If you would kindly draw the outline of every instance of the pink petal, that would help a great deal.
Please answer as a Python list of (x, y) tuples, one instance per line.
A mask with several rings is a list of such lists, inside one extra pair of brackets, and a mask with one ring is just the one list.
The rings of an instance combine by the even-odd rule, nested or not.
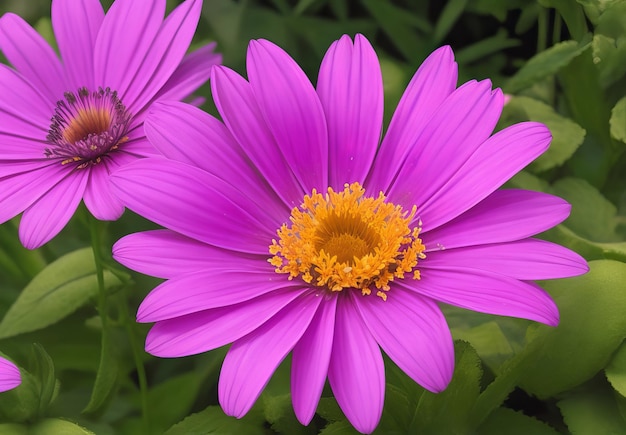
[(354, 302), (370, 332), (388, 356), (408, 375), (420, 385), (433, 392), (441, 392), (446, 388), (452, 377), (454, 369), (454, 348), (451, 334), (443, 314), (438, 306), (433, 300), (397, 287), (392, 287), (386, 301), (374, 296), (365, 297), (359, 294), (353, 294)]
[(385, 380), (383, 359), (379, 347), (363, 322), (351, 297), (340, 297), (338, 302), (333, 346), (328, 375), (331, 388), (340, 407), (352, 425), (359, 431), (363, 433), (370, 433), (376, 428), (382, 414), (385, 390)]
[(20, 165), (20, 169), (30, 169), (29, 171), (1, 178), (0, 179), (0, 223), (3, 223), (12, 218), (23, 211), (55, 185), (68, 176), (71, 168), (64, 167), (56, 161), (49, 162), (37, 162), (39, 167), (24, 168)]
[(0, 392), (8, 391), (16, 387), (21, 384), (21, 377), (19, 369), (15, 364), (8, 360), (0, 357)]
[(310, 192), (314, 188), (323, 192), (328, 186), (328, 141), (326, 123), (322, 106), (315, 90), (305, 74), (293, 59), (279, 47), (266, 40), (252, 40), (248, 46), (247, 69), (249, 81), (265, 119), (288, 164), (305, 192)]
[(423, 239), (428, 251), (492, 243), (508, 242), (527, 238), (551, 228), (566, 219), (569, 214), (571, 207), (565, 200), (555, 196), (539, 192), (512, 189), (497, 191), (457, 218), (438, 228), (423, 234)]
[(195, 167), (175, 161), (158, 158), (141, 159), (124, 166), (110, 176), (114, 193), (128, 208), (158, 224), (187, 236), (219, 247), (244, 252), (267, 255), (269, 246), (279, 224), (266, 215), (263, 209), (257, 207), (231, 185), (216, 177)]
[(566, 248), (556, 244), (536, 239), (526, 239), (507, 243), (483, 245), (429, 252), (426, 259), (420, 262), (420, 267), (426, 269), (436, 268), (444, 269), (451, 265), (479, 269), (494, 273), (498, 273), (522, 280), (537, 280), (562, 278), (580, 275), (586, 273), (589, 269), (585, 260), (578, 254)]
[[(81, 87), (85, 87), (95, 91), (94, 74), (94, 47), (99, 30), (104, 18), (104, 11), (99, 0), (85, 0), (81, 1), (71, 0), (54, 0), (51, 7), (52, 23), (56, 39), (63, 61), (68, 78), (69, 91), (75, 91)], [(61, 94), (56, 98), (61, 100)]]
[(326, 379), (331, 355), (334, 331), (337, 297), (326, 298), (322, 296), (317, 296), (322, 299), (320, 307), (311, 322), (309, 326), (293, 349), (291, 373), (291, 387), (293, 407), (298, 420), (304, 425), (308, 425), (314, 416)]
[(531, 122), (515, 124), (499, 132), (487, 140), (467, 161), (444, 186), (423, 204), (420, 215), (425, 230), (434, 228), (452, 219), (473, 206), (494, 191), (533, 160), (547, 150), (551, 137), (549, 130), (542, 124)]
[[(217, 264), (226, 264), (230, 261), (234, 263), (241, 258), (241, 254), (235, 253), (214, 247), (169, 230), (155, 230), (136, 233), (125, 236), (116, 242), (113, 247), (113, 258), (125, 266), (140, 273), (166, 279), (206, 269)], [(268, 267), (264, 262), (263, 266)]]
[(84, 195), (84, 202), (90, 213), (98, 219), (112, 221), (119, 219), (122, 215), (124, 211), (124, 205), (112, 194), (109, 179), (109, 170), (105, 162), (103, 162), (91, 168), (89, 180)]
[(284, 276), (278, 276), (270, 266), (263, 259), (259, 259), (255, 261), (265, 266), (265, 271), (253, 265), (251, 271), (246, 266), (255, 260), (241, 261), (236, 265), (225, 264), (221, 267), (215, 265), (210, 269), (198, 271), (178, 276), (168, 280), (158, 286), (147, 295), (139, 307), (137, 316), (143, 322), (156, 322), (182, 316), (196, 312), (241, 303), (276, 290), (295, 286)]
[(115, 0), (108, 11), (102, 24), (95, 43), (94, 60), (95, 83), (105, 85), (118, 92), (121, 99), (128, 107), (132, 101), (128, 101), (125, 97), (132, 81), (148, 53), (150, 47), (157, 36), (165, 14), (166, 0), (141, 1), (131, 0)]
[(441, 104), (456, 89), (457, 75), (457, 66), (454, 60), (454, 54), (449, 46), (444, 46), (436, 50), (425, 60), (417, 71), (408, 85), (396, 109), (381, 145), (368, 180), (368, 184), (373, 190), (386, 192), (394, 178), (397, 170), (403, 162), (408, 152), (420, 136), (430, 119)]
[(124, 95), (124, 100), (132, 113), (137, 113), (151, 100), (170, 78), (181, 62), (190, 44), (196, 29), (200, 15), (202, 4), (202, 0), (189, 0), (184, 2), (171, 12), (159, 29), (139, 68), (128, 86), (128, 90)]
[(155, 99), (180, 101), (189, 96), (201, 86), (209, 80), (212, 65), (220, 65), (222, 61), (222, 55), (214, 52), (217, 43), (210, 43), (186, 55), (169, 79), (154, 97), (154, 101)]
[(255, 330), (301, 294), (311, 291), (307, 288), (298, 289), (289, 288), (282, 290), (276, 291), (239, 304), (198, 312), (184, 316), (158, 322), (150, 330), (146, 339), (146, 351), (156, 356), (165, 357), (177, 357), (197, 354), (223, 346), (236, 340)]
[(212, 94), (218, 110), (224, 122), (254, 165), (285, 203), (290, 208), (301, 205), (304, 193), (277, 145), (265, 121), (248, 82), (232, 70), (221, 66), (214, 66), (212, 70), (211, 80)]
[(223, 363), (218, 386), (218, 396), (220, 404), (226, 414), (240, 418), (248, 412), (267, 384), (271, 376), (308, 327), (322, 299), (309, 294), (302, 296), (294, 301), (258, 328), (248, 335), (235, 341), (226, 356)]
[[(44, 141), (47, 133), (54, 110), (54, 105), (42, 95), (40, 91), (18, 73), (5, 65), (0, 64), (0, 91), (2, 95), (0, 102), (0, 119), (9, 122), (1, 124), (1, 131)], [(20, 122), (22, 125), (12, 125), (15, 121)], [(9, 116), (13, 119), (10, 121), (4, 116)]]
[(473, 81), (466, 83), (452, 93), (438, 108), (410, 150), (392, 185), (387, 192), (391, 201), (401, 204), (409, 209), (415, 204), (419, 209), (432, 196), (437, 193), (491, 134), (500, 116), (503, 105), (502, 94), (499, 90), (492, 91), (490, 82), (487, 80), (480, 82)]
[(328, 127), (329, 153), (329, 185), (335, 189), (342, 189), (344, 184), (356, 181), (362, 183), (369, 170), (377, 149), (382, 127), (383, 107), (383, 90), (381, 70), (376, 53), (366, 38), (359, 34), (355, 38), (354, 45), (347, 35), (332, 44), (325, 56), (320, 68), (317, 91), (325, 113)]
[(184, 103), (174, 102), (154, 103), (145, 124), (146, 136), (166, 157), (196, 166), (226, 181), (236, 185), (243, 194), (272, 214), (278, 222), (287, 218), (290, 212), (255, 170), (224, 124), (196, 107)]
[(436, 300), (463, 308), (484, 313), (528, 319), (554, 326), (558, 324), (559, 319), (558, 308), (552, 299), (544, 290), (533, 284), (520, 281), (507, 276), (471, 268), (451, 265), (445, 269), (424, 269), (420, 280), (399, 280), (398, 285)]
[(54, 237), (62, 230), (73, 215), (81, 200), (89, 177), (89, 169), (74, 171), (50, 188), (51, 189), (24, 211), (19, 227), (19, 237), (23, 245), (29, 249), (35, 249), (46, 243)]
[(50, 105), (63, 98), (63, 94), (67, 89), (63, 68), (55, 53), (47, 42), (25, 21), (20, 17), (12, 13), (6, 13), (0, 19), (0, 49), (14, 68), (47, 98)]

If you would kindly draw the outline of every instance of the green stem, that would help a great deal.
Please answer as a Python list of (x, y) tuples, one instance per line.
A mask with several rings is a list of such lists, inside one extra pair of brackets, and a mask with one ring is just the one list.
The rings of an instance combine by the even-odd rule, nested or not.
[(134, 320), (131, 316), (129, 311), (126, 297), (119, 299), (119, 307), (121, 319), (126, 329), (132, 352), (138, 379), (140, 392), (140, 398), (142, 410), (142, 415), (145, 433), (150, 433), (150, 427), (147, 378), (142, 359), (143, 346), (137, 342), (135, 334), (135, 324)]
[(552, 39), (552, 43), (555, 44), (559, 42), (560, 42), (561, 38), (562, 24), (562, 19), (560, 14), (556, 13), (555, 15)]
[(89, 222), (90, 233), (93, 253), (96, 270), (97, 281), (98, 285), (98, 309), (103, 328), (108, 325), (107, 304), (107, 299), (106, 290), (104, 284), (104, 273), (101, 254), (102, 250), (101, 240), (99, 230), (99, 221), (90, 215), (88, 218)]
[(541, 7), (540, 6), (538, 16), (538, 24), (537, 47), (537, 53), (544, 51), (547, 47), (547, 37), (548, 15), (549, 11), (545, 8)]

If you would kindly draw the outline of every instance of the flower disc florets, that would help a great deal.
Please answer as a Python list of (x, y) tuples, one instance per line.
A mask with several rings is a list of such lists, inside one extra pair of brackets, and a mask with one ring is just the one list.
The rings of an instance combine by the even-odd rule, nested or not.
[(52, 146), (45, 149), (44, 155), (50, 158), (57, 157), (62, 159), (62, 164), (77, 162), (77, 168), (83, 168), (90, 164), (95, 164), (101, 161), (102, 156), (115, 149), (121, 144), (129, 140), (127, 136), (131, 115), (117, 96), (116, 92), (107, 88), (92, 92), (83, 87), (79, 89), (77, 93), (65, 92), (65, 100), (58, 101), (46, 141)]
[(414, 270), (420, 258), (425, 258), (425, 248), (419, 236), (421, 227), (409, 228), (416, 212), (415, 205), (409, 214), (399, 206), (386, 202), (382, 192), (376, 197), (365, 197), (365, 190), (359, 183), (345, 184), (343, 192), (336, 192), (330, 187), (325, 196), (315, 191), (305, 197), (302, 205), (293, 209), (290, 217), (291, 225), (284, 224), (277, 232), (279, 240), (273, 240), (269, 249), (273, 257), (269, 260), (278, 273), (289, 273), (291, 279), (300, 276), (305, 282), (334, 291), (340, 291), (346, 288), (360, 289), (363, 295), (369, 295), (374, 287), (377, 295), (386, 301), (390, 282), (397, 278), (404, 278), (405, 274), (413, 272), (413, 279), (419, 279), (419, 270)]

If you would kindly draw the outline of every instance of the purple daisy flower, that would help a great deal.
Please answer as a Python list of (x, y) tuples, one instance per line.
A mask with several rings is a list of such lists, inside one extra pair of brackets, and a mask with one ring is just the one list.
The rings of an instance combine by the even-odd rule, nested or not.
[(8, 391), (20, 385), (21, 381), (21, 377), (20, 372), (18, 368), (15, 364), (8, 360), (4, 358), (0, 357), (0, 392)]
[(380, 144), (383, 113), (383, 89), (380, 67), (372, 46), (359, 34), (354, 42), (347, 36), (332, 44), (322, 63), (316, 90), (293, 59), (277, 46), (265, 40), (251, 41), (247, 59), (248, 81), (224, 66), (212, 69), (212, 92), (223, 123), (191, 106), (178, 103), (155, 104), (146, 121), (146, 135), (168, 159), (146, 159), (129, 164), (112, 175), (114, 190), (129, 208), (168, 229), (132, 234), (115, 243), (114, 258), (135, 271), (167, 279), (147, 296), (139, 308), (138, 321), (156, 323), (147, 335), (146, 350), (156, 356), (175, 357), (200, 353), (231, 343), (219, 379), (219, 402), (227, 414), (240, 418), (251, 408), (280, 362), (292, 351), (291, 386), (295, 414), (306, 425), (314, 415), (326, 378), (343, 412), (359, 432), (373, 432), (382, 414), (385, 386), (382, 350), (415, 381), (433, 393), (445, 389), (453, 375), (453, 340), (439, 304), (443, 302), (479, 312), (524, 318), (556, 326), (559, 312), (550, 296), (530, 280), (576, 276), (589, 270), (582, 257), (558, 245), (530, 237), (565, 220), (571, 206), (556, 196), (524, 190), (496, 190), (508, 179), (547, 149), (552, 136), (544, 125), (531, 122), (517, 124), (491, 136), (503, 106), (502, 93), (487, 81), (471, 81), (457, 88), (457, 69), (450, 47), (442, 47), (429, 56), (412, 79)]
[(66, 225), (82, 199), (91, 213), (100, 220), (117, 220), (125, 208), (111, 193), (108, 174), (120, 165), (157, 153), (144, 136), (143, 127), (147, 107), (153, 102), (162, 99), (180, 100), (188, 96), (209, 78), (211, 66), (220, 62), (220, 56), (213, 53), (214, 43), (186, 55), (200, 16), (202, 0), (186, 0), (164, 20), (166, 0), (139, 1), (117, 0), (105, 14), (99, 0), (53, 0), (52, 5), (52, 22), (61, 59), (41, 36), (19, 16), (9, 13), (0, 18), (0, 50), (14, 67), (0, 66), (0, 224), (24, 211), (19, 230), (20, 241), (28, 248), (37, 248), (51, 239)]

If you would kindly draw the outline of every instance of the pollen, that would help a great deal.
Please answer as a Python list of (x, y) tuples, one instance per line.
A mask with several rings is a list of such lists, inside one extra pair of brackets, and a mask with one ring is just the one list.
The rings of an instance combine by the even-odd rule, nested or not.
[(376, 197), (366, 196), (364, 188), (358, 183), (345, 184), (343, 191), (336, 192), (329, 187), (325, 196), (315, 190), (309, 195), (305, 196), (302, 204), (291, 211), (290, 224), (284, 223), (277, 232), (278, 238), (273, 240), (268, 250), (272, 256), (269, 260), (276, 272), (289, 274), (289, 280), (298, 277), (308, 283), (334, 292), (357, 288), (364, 295), (374, 294), (386, 301), (392, 280), (405, 278), (420, 279), (420, 272), (416, 268), (419, 260), (425, 258), (425, 247), (419, 237), (421, 226), (410, 227), (417, 211), (415, 205), (410, 212), (397, 205), (388, 202), (382, 192)]

